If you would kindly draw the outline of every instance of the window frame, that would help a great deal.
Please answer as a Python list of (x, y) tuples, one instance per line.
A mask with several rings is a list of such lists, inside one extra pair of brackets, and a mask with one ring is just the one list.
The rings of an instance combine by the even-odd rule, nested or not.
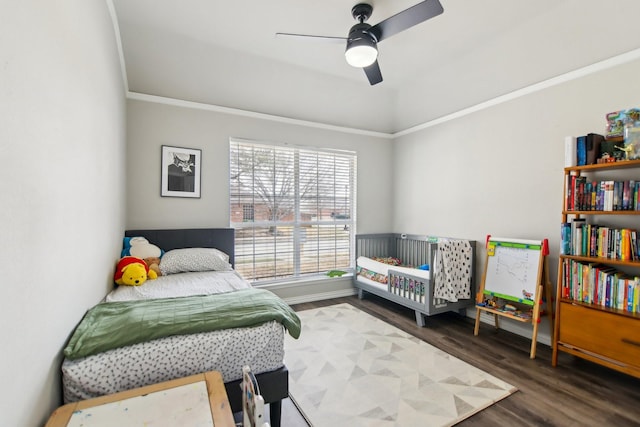
[[(229, 141), (229, 191), (230, 227), (236, 229), (236, 269), (249, 280), (260, 285), (323, 276), (329, 271), (338, 269), (349, 273), (353, 273), (356, 228), (357, 172), (357, 154), (353, 151), (330, 149), (243, 139), (232, 137)], [(265, 206), (259, 206), (256, 191), (242, 192), (241, 175), (251, 175), (254, 183), (257, 171), (256, 150), (273, 150), (273, 183), (273, 205), (277, 206), (275, 184), (278, 179), (277, 154), (285, 154), (293, 157), (293, 192), (282, 193), (292, 197), (293, 208), (292, 215), (286, 219), (278, 218), (277, 207), (272, 208), (273, 215), (265, 220), (261, 210)], [(257, 273), (258, 256), (267, 256), (257, 249), (257, 231), (271, 230), (275, 230), (273, 256), (274, 274), (266, 278)], [(290, 230), (291, 248), (278, 250), (278, 230)], [(279, 273), (276, 260), (285, 252), (291, 259), (290, 274)], [(307, 180), (316, 191), (315, 196), (301, 196), (302, 180)], [(254, 221), (245, 221), (245, 212), (248, 197), (252, 197)], [(311, 230), (310, 242), (315, 237), (316, 254), (309, 257), (308, 253), (314, 254), (314, 245), (310, 245), (310, 249), (303, 249), (309, 236), (305, 235)], [(250, 160), (242, 163), (242, 149), (251, 149)], [(315, 220), (305, 202), (316, 202)], [(322, 168), (322, 161), (333, 161), (334, 169)], [(305, 159), (316, 159), (317, 163), (312, 168), (305, 163)], [(323, 185), (332, 180), (334, 185), (330, 191), (323, 189)], [(253, 245), (250, 254), (245, 241), (248, 236)], [(314, 180), (309, 178), (309, 172), (314, 172), (318, 175)], [(237, 206), (241, 206), (241, 219), (237, 218)], [(302, 257), (306, 260), (304, 269), (301, 263)], [(318, 267), (309, 269), (315, 261)], [(333, 262), (332, 268), (323, 268)], [(330, 209), (325, 203), (333, 203)], [(245, 263), (243, 257), (251, 259)], [(242, 264), (252, 264), (250, 268)], [(328, 261), (332, 255), (334, 260)]]

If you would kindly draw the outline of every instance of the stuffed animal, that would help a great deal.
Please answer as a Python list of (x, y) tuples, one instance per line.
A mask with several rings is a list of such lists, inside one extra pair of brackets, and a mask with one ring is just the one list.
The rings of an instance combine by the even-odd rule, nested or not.
[(121, 257), (130, 256), (134, 256), (142, 259), (151, 258), (159, 258), (163, 255), (163, 251), (157, 246), (150, 243), (145, 237), (125, 237), (123, 243), (123, 249), (121, 253)]
[(155, 271), (149, 269), (148, 265), (141, 258), (130, 256), (122, 257), (117, 264), (116, 270), (114, 278), (116, 283), (120, 285), (139, 286), (146, 282), (147, 279), (154, 279), (158, 277)]
[(150, 257), (144, 259), (145, 262), (149, 268), (151, 270), (155, 272), (157, 276), (161, 276), (162, 274), (159, 266), (161, 261), (159, 257)]

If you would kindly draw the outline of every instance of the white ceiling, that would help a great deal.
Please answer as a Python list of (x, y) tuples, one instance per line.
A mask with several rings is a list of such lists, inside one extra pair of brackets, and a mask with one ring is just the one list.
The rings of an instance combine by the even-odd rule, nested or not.
[[(640, 38), (637, 34), (640, 0), (440, 0), (444, 8), (443, 14), (379, 43), (379, 62), (384, 81), (376, 86), (370, 86), (362, 70), (350, 67), (344, 60), (344, 44), (307, 39), (275, 37), (275, 32), (284, 32), (345, 37), (354, 22), (350, 12), (357, 0), (248, 0), (238, 1), (204, 0), (107, 0), (113, 2), (119, 27), (130, 91), (334, 125), (388, 133), (394, 133), (606, 59), (640, 48)], [(418, 0), (372, 0), (374, 11), (368, 22), (374, 24), (415, 4)]]

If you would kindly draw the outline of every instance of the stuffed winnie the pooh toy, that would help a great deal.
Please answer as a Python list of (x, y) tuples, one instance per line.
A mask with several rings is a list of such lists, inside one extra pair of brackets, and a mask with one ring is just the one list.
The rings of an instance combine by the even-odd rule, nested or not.
[(116, 283), (120, 285), (139, 286), (146, 282), (147, 279), (154, 279), (158, 277), (155, 271), (149, 269), (148, 265), (141, 258), (130, 256), (122, 257), (117, 264), (116, 270), (114, 278)]

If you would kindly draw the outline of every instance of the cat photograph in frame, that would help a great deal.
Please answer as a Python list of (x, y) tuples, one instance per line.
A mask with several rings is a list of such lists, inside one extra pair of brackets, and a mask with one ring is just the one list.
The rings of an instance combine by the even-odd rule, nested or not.
[(201, 164), (201, 150), (172, 146), (162, 145), (161, 166), (161, 197), (168, 197), (200, 198)]

